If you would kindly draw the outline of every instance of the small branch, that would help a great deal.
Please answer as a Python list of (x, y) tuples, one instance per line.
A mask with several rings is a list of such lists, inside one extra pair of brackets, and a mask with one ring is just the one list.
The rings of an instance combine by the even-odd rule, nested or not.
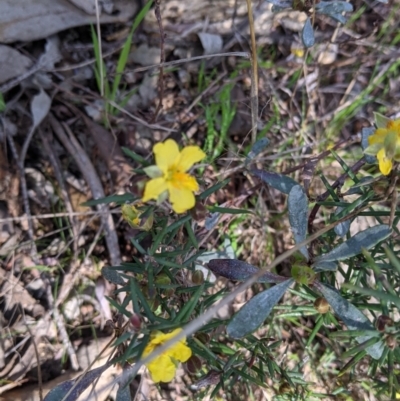
[(258, 67), (257, 54), (255, 34), (253, 13), (251, 0), (247, 0), (247, 6), (249, 25), (250, 28), (251, 46), (251, 103), (252, 129), (252, 134), (251, 138), (253, 143), (255, 143), (257, 135), (258, 111)]
[(164, 47), (165, 35), (162, 23), (162, 19), (160, 10), (160, 6), (161, 0), (155, 0), (155, 8), (154, 12), (158, 23), (160, 35), (160, 56), (159, 79), (159, 102), (156, 109), (154, 116), (151, 122), (153, 123), (155, 122), (160, 111), (162, 107), (162, 102), (164, 94), (164, 69), (163, 65), (165, 61), (165, 51)]
[[(63, 145), (68, 151), (74, 159), (78, 166), (91, 190), (94, 199), (99, 199), (105, 197), (104, 191), (100, 180), (95, 169), (88, 156), (75, 137), (69, 127), (65, 124), (60, 124), (53, 114), (49, 114), (49, 121), (55, 133)], [(109, 211), (108, 205), (102, 204), (97, 206), (97, 209), (102, 212), (100, 216), (105, 230), (105, 238), (110, 258), (110, 263), (113, 265), (119, 265), (121, 260), (120, 250), (119, 250), (117, 234), (116, 233), (113, 219)]]
[(52, 166), (56, 179), (60, 188), (61, 195), (63, 199), (72, 228), (73, 236), (73, 249), (75, 254), (78, 249), (78, 245), (79, 231), (77, 227), (77, 222), (73, 215), (74, 212), (67, 189), (65, 185), (65, 181), (63, 176), (58, 158), (51, 145), (53, 141), (53, 136), (48, 130), (44, 131), (41, 129), (39, 129), (39, 134), (46, 153)]
[(50, 283), (46, 278), (46, 293), (49, 305), (53, 306), (52, 307), (52, 313), (57, 326), (59, 332), (61, 336), (63, 344), (70, 358), (71, 366), (74, 371), (78, 371), (80, 368), (78, 361), (77, 356), (73, 347), (69, 339), (68, 334), (66, 330), (64, 321), (63, 316), (59, 313), (58, 308), (55, 304)]
[(16, 147), (13, 139), (10, 133), (6, 132), (6, 134), (10, 147), (12, 153), (18, 168), (20, 175), (21, 191), (23, 200), (24, 210), (27, 217), (28, 225), (28, 235), (31, 241), (31, 255), (34, 260), (37, 261), (37, 252), (36, 245), (34, 241), (34, 233), (32, 219), (29, 202), (28, 195), (26, 179), (24, 169), (24, 161), (18, 155)]

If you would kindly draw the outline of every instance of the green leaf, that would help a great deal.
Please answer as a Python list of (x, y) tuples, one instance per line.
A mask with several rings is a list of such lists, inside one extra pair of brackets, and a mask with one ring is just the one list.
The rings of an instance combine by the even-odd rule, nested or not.
[(265, 320), (269, 315), (274, 307), (279, 301), (289, 287), (293, 283), (293, 279), (289, 279), (266, 290), (258, 294), (245, 304), (233, 317), (227, 328), (228, 335), (234, 338), (239, 338), (251, 333), (257, 329)]
[[(349, 330), (375, 330), (372, 324), (364, 314), (348, 301), (342, 297), (338, 291), (316, 281), (314, 285), (331, 306), (336, 315), (345, 323)], [(384, 348), (383, 344), (381, 341), (367, 348), (366, 351), (375, 359), (379, 359), (381, 356)], [(361, 336), (356, 337), (357, 343), (363, 343), (373, 337), (369, 333)]]
[[(211, 259), (208, 263), (208, 267), (213, 273), (232, 280), (237, 281), (245, 281), (261, 270), (258, 268), (245, 262), (237, 260), (231, 259)], [(279, 283), (288, 279), (270, 272), (265, 272), (258, 280), (258, 282), (275, 283)]]
[(153, 179), (156, 178), (162, 177), (163, 175), (163, 173), (158, 166), (154, 165), (150, 165), (152, 166), (144, 167), (143, 170), (147, 176)]
[(259, 178), (267, 184), (285, 194), (289, 194), (289, 193), (293, 187), (299, 184), (291, 178), (281, 174), (270, 172), (263, 170), (255, 169), (251, 169), (251, 173)]
[(387, 128), (388, 123), (392, 120), (391, 119), (377, 112), (372, 113), (374, 114), (375, 123), (378, 129), (379, 128)]
[[(302, 242), (306, 239), (307, 226), (308, 206), (308, 200), (304, 190), (301, 185), (293, 186), (289, 193), (288, 198), (288, 202), (289, 220), (293, 234), (296, 245)], [(309, 259), (309, 255), (306, 246), (302, 246), (299, 251), (304, 255), (307, 260)]]
[(243, 209), (237, 209), (214, 206), (212, 206), (208, 208), (212, 213), (216, 212), (220, 213), (231, 214), (237, 215), (236, 214), (242, 215), (243, 214), (252, 214), (253, 212), (249, 210)]
[(310, 18), (308, 16), (302, 30), (301, 36), (303, 44), (305, 48), (309, 48), (311, 47), (315, 44), (315, 40), (314, 33)]
[(200, 194), (198, 197), (201, 200), (206, 198), (213, 193), (221, 189), (230, 182), (230, 178), (224, 180), (209, 188)]
[(374, 297), (386, 303), (390, 302), (394, 304), (399, 310), (400, 308), (400, 298), (397, 296), (383, 291), (375, 290), (369, 288), (365, 288), (353, 285), (348, 283), (343, 283), (343, 287), (360, 293), (365, 295)]
[(317, 261), (330, 262), (342, 260), (355, 256), (361, 253), (363, 249), (370, 249), (391, 235), (391, 228), (387, 225), (376, 225), (358, 233), (348, 240), (344, 242), (335, 248), (333, 250), (317, 259)]

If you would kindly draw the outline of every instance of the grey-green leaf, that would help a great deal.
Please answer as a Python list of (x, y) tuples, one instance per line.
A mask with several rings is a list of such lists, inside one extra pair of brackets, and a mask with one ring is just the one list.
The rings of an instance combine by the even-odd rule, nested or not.
[[(73, 401), (77, 400), (80, 395), (85, 389), (96, 381), (100, 375), (114, 363), (114, 361), (110, 361), (104, 365), (97, 368), (89, 371), (85, 374), (80, 376), (75, 379), (70, 380), (62, 382), (51, 390), (46, 396), (43, 401)], [(70, 394), (67, 396), (68, 392)]]
[(121, 285), (125, 285), (126, 283), (121, 276), (121, 274), (115, 270), (110, 268), (110, 267), (105, 266), (107, 267), (103, 267), (101, 271), (104, 278), (110, 282), (114, 284)]
[(376, 225), (358, 233), (348, 240), (344, 242), (325, 255), (323, 255), (316, 261), (322, 261), (326, 262), (343, 260), (357, 255), (361, 253), (363, 249), (370, 249), (391, 235), (391, 228), (387, 225)]
[(289, 194), (290, 191), (294, 186), (299, 185), (298, 183), (289, 177), (280, 174), (258, 169), (251, 169), (251, 173), (259, 178), (267, 184), (285, 194)]
[[(296, 185), (290, 190), (288, 197), (288, 202), (289, 220), (293, 234), (296, 244), (303, 242), (306, 238), (307, 227), (308, 205), (308, 200), (304, 190), (301, 185)], [(304, 246), (300, 248), (300, 252), (304, 255), (307, 260), (309, 259), (307, 248)]]
[(315, 43), (314, 31), (312, 25), (311, 26), (311, 21), (309, 17), (307, 17), (304, 27), (303, 27), (301, 36), (303, 44), (306, 48), (308, 48), (312, 47)]
[(265, 320), (269, 315), (274, 307), (279, 301), (288, 288), (293, 283), (294, 279), (289, 279), (266, 290), (258, 294), (249, 301), (236, 313), (227, 327), (227, 331), (228, 335), (234, 338), (239, 338), (251, 333), (257, 329)]
[[(208, 262), (208, 267), (213, 273), (232, 280), (237, 281), (244, 281), (248, 279), (261, 270), (254, 266), (242, 261), (233, 259), (213, 259)], [(286, 280), (286, 278), (275, 274), (270, 272), (265, 272), (258, 280), (258, 282), (275, 283), (279, 283)]]
[(269, 145), (270, 141), (268, 138), (264, 137), (256, 141), (252, 147), (246, 158), (245, 164), (246, 166), (250, 162), (259, 154)]
[(354, 8), (353, 8), (352, 4), (345, 1), (322, 1), (315, 5), (315, 9), (317, 12), (330, 15), (331, 14), (339, 14), (343, 12), (352, 12)]
[[(362, 149), (365, 150), (369, 145), (369, 144), (368, 140), (369, 136), (373, 135), (375, 131), (375, 127), (366, 127), (361, 130), (361, 134), (362, 138), (361, 143)], [(365, 154), (364, 157), (367, 163), (371, 164), (375, 164), (376, 162), (376, 157), (374, 156)]]
[(315, 272), (328, 271), (336, 271), (337, 269), (337, 265), (335, 262), (317, 261), (313, 266), (313, 268)]
[[(345, 324), (350, 330), (374, 330), (373, 326), (366, 316), (353, 305), (341, 296), (339, 292), (317, 281), (313, 284), (327, 301), (330, 305), (335, 313)], [(383, 344), (381, 341), (367, 348), (366, 350), (374, 359), (378, 359), (381, 357), (383, 350)], [(374, 336), (366, 335), (356, 337), (357, 342), (361, 344)]]
[[(339, 223), (334, 229), (335, 232), (338, 236), (343, 237), (347, 234), (350, 228), (351, 223), (351, 219), (348, 219), (343, 222)], [(337, 207), (336, 212), (335, 210), (335, 215), (337, 215), (345, 208), (343, 207)]]

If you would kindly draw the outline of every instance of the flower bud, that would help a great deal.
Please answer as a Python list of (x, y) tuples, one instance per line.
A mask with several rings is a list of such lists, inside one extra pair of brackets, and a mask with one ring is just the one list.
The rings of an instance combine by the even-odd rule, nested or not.
[(291, 387), (288, 382), (283, 382), (279, 387), (279, 391), (278, 391), (280, 395), (287, 394), (291, 392), (292, 391)]
[(194, 284), (201, 285), (204, 281), (204, 275), (203, 271), (199, 270), (197, 270), (192, 273), (192, 281)]
[(386, 342), (387, 347), (391, 350), (394, 350), (396, 348), (397, 344), (397, 340), (395, 336), (391, 335), (387, 337), (385, 342)]
[(186, 363), (186, 368), (189, 374), (195, 374), (201, 371), (202, 369), (202, 364), (201, 360), (198, 356), (194, 355), (192, 355), (188, 361)]
[(139, 315), (135, 313), (134, 313), (130, 316), (129, 321), (129, 322), (132, 327), (135, 331), (139, 331), (141, 327), (142, 321), (141, 323), (141, 319)]
[(379, 315), (375, 323), (375, 326), (378, 331), (383, 332), (385, 331), (386, 326), (390, 326), (389, 327), (393, 326), (394, 323), (392, 319), (388, 316), (384, 315)]
[(317, 311), (318, 313), (323, 314), (327, 313), (329, 310), (330, 309), (330, 305), (329, 304), (325, 298), (319, 297), (314, 302), (314, 307)]
[(195, 337), (203, 344), (208, 344), (208, 343), (210, 340), (210, 335), (206, 333), (202, 332), (199, 332), (195, 334)]

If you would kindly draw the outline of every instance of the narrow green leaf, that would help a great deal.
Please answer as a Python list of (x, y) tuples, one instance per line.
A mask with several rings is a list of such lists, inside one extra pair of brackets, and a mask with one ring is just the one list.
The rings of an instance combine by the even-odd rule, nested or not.
[(228, 335), (234, 338), (239, 338), (251, 333), (257, 329), (265, 320), (269, 315), (274, 307), (279, 301), (289, 287), (294, 281), (289, 279), (266, 290), (258, 294), (249, 301), (236, 313), (227, 327), (227, 331)]
[(206, 198), (213, 193), (221, 189), (225, 186), (230, 182), (230, 178), (224, 180), (209, 188), (200, 194), (198, 197), (201, 200)]
[(215, 212), (229, 214), (235, 214), (233, 215), (240, 214), (252, 214), (253, 212), (249, 210), (243, 209), (237, 209), (214, 206), (212, 206), (207, 209), (211, 210), (209, 211), (214, 213)]
[(390, 294), (386, 292), (381, 291), (368, 288), (365, 288), (357, 286), (347, 283), (343, 283), (343, 287), (344, 287), (357, 292), (365, 295), (374, 297), (381, 300), (385, 302), (390, 302), (394, 304), (399, 310), (400, 308), (400, 299), (398, 296)]

